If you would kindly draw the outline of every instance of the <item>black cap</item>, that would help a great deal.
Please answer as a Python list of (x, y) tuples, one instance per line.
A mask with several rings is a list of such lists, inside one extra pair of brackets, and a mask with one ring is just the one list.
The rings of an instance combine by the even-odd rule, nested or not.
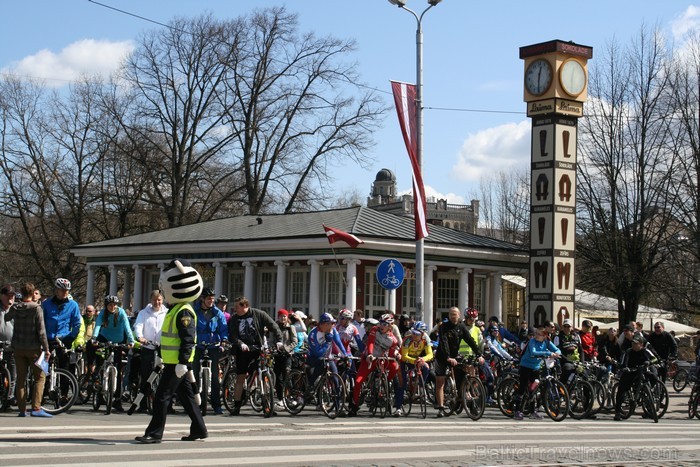
[(638, 333), (633, 336), (632, 341), (634, 343), (639, 343), (643, 344), (647, 341), (646, 340), (641, 333)]
[(497, 316), (492, 316), (489, 320), (489, 321), (493, 321), (494, 322), (499, 323), (499, 320)]
[(202, 293), (201, 296), (201, 297), (205, 297), (214, 296), (216, 295), (215, 291), (211, 288), (205, 288)]

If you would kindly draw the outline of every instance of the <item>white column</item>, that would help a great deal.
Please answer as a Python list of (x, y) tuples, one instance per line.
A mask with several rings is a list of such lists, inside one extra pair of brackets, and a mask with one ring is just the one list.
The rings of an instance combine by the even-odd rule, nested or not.
[(350, 310), (355, 310), (357, 306), (356, 302), (357, 280), (357, 265), (361, 263), (360, 260), (350, 258), (342, 261), (347, 266), (346, 273), (347, 286), (346, 289), (346, 308)]
[(244, 276), (244, 295), (251, 303), (254, 299), (254, 280), (255, 264), (251, 262), (245, 261), (241, 264), (245, 267)]
[(315, 319), (318, 320), (320, 316), (321, 285), (320, 278), (320, 268), (321, 262), (314, 259), (306, 261), (310, 266), (309, 303), (309, 315)]
[(275, 317), (278, 310), (286, 306), (286, 268), (289, 264), (279, 260), (274, 262), (274, 264), (277, 268), (276, 281), (276, 288), (275, 307), (276, 309), (274, 315)]
[(134, 312), (140, 311), (143, 307), (143, 266), (136, 264), (132, 266), (134, 273), (134, 291), (133, 308)]
[(390, 292), (388, 289), (383, 289), (384, 291), (384, 309), (388, 311), (389, 309), (390, 311), (390, 303), (391, 299)]
[(122, 306), (127, 312), (130, 308), (133, 312), (134, 311), (132, 307), (131, 293), (132, 287), (132, 268), (126, 267), (124, 274), (124, 284)]
[(499, 318), (499, 322), (503, 322), (502, 297), (502, 273), (492, 273), (490, 276), (490, 301), (489, 308), (493, 314), (486, 316), (486, 320), (491, 316), (495, 316)]
[(430, 331), (434, 324), (434, 313), (435, 313), (433, 300), (434, 278), (434, 273), (437, 269), (437, 267), (433, 265), (426, 265), (424, 268), (424, 279), (425, 283), (424, 296), (425, 311), (424, 316), (424, 321)]
[(469, 305), (468, 301), (469, 297), (469, 285), (468, 278), (469, 280), (469, 275), (473, 270), (469, 268), (463, 268), (458, 270), (459, 275), (458, 304), (459, 309), (463, 312)]
[(93, 266), (87, 265), (86, 270), (87, 268), (87, 277), (85, 305), (94, 305), (94, 290), (95, 274), (95, 270)]
[(216, 262), (211, 265), (215, 268), (215, 283), (214, 288), (217, 295), (224, 293), (224, 275), (223, 271), (224, 265), (218, 262)]
[(110, 273), (109, 295), (116, 295), (118, 288), (118, 271), (115, 265), (109, 265), (108, 269)]

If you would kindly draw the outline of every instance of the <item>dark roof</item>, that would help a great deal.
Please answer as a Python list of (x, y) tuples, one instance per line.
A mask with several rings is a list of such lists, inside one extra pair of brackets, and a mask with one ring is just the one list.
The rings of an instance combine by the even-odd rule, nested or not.
[[(77, 249), (99, 247), (177, 243), (220, 242), (325, 237), (324, 225), (340, 229), (353, 234), (364, 240), (370, 238), (412, 241), (414, 237), (414, 219), (382, 212), (361, 206), (355, 206), (348, 208), (304, 213), (261, 215), (257, 216), (249, 215), (233, 217), (114, 239), (90, 243), (76, 246)], [(429, 236), (425, 238), (425, 243), (445, 244), (514, 251), (525, 251), (525, 247), (494, 239), (455, 230), (441, 226), (429, 225)]]

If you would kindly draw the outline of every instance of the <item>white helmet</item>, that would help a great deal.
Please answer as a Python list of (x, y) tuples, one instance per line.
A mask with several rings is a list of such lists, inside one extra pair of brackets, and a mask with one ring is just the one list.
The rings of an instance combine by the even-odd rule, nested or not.
[(160, 290), (166, 302), (172, 304), (193, 302), (201, 295), (203, 288), (203, 282), (199, 273), (186, 260), (174, 259), (161, 273), (159, 283)]

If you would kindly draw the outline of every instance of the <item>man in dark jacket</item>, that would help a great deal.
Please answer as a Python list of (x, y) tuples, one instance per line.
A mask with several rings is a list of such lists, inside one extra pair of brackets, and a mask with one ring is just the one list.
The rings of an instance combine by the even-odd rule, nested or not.
[(284, 349), (281, 332), (278, 325), (267, 313), (262, 310), (251, 308), (247, 297), (240, 296), (234, 302), (234, 309), (229, 324), (229, 340), (232, 345), (232, 351), (235, 357), (237, 374), (234, 393), (234, 406), (231, 412), (232, 417), (240, 414), (242, 395), (246, 377), (249, 371), (254, 370), (264, 342), (267, 331), (279, 350)]
[(282, 401), (283, 393), (283, 384), (286, 377), (291, 369), (292, 363), (291, 356), (298, 342), (297, 333), (295, 328), (291, 323), (289, 318), (290, 314), (288, 310), (284, 309), (279, 309), (278, 314), (277, 323), (282, 335), (282, 340), (284, 348), (274, 356), (275, 389), (278, 401), (275, 405), (275, 410), (284, 410), (284, 406)]
[(5, 319), (14, 321), (14, 331), (11, 344), (14, 351), (17, 373), (17, 402), (20, 417), (25, 417), (27, 413), (26, 408), (26, 381), (29, 367), (34, 373), (34, 385), (32, 391), (32, 408), (30, 415), (36, 417), (49, 417), (53, 416), (44, 411), (41, 406), (46, 374), (35, 364), (42, 351), (47, 362), (50, 355), (49, 346), (46, 334), (42, 306), (33, 301), (34, 285), (30, 283), (26, 283), (20, 288), (23, 299), (20, 303), (15, 303), (6, 314)]
[[(662, 322), (656, 322), (654, 325), (654, 330), (646, 337), (648, 342), (656, 352), (662, 361), (661, 363), (664, 363), (669, 360), (676, 360), (678, 351), (676, 340), (669, 332), (665, 331), (664, 326)], [(665, 383), (666, 380), (667, 366), (666, 365), (662, 364), (659, 369), (659, 375)]]

